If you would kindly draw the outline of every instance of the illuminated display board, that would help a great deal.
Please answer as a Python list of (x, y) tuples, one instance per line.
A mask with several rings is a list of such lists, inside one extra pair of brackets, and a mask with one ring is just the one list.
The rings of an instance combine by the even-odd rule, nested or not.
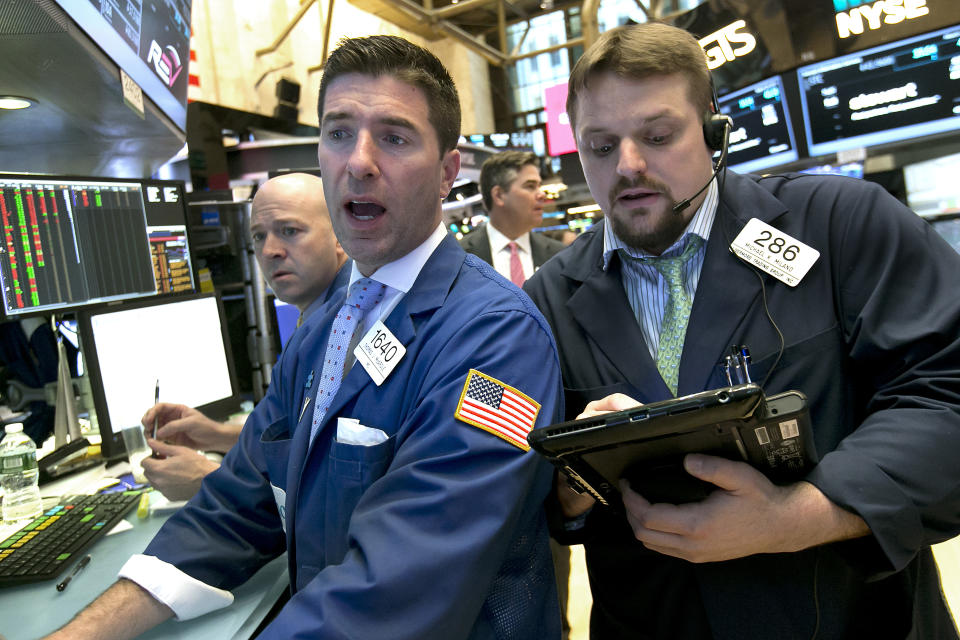
[(673, 24), (688, 31), (697, 38), (705, 52), (718, 94), (723, 94), (783, 71), (795, 68), (798, 63), (794, 50), (786, 14), (780, 2), (773, 1), (766, 4), (763, 11), (753, 11), (747, 4), (707, 2), (673, 19)]
[(774, 0), (731, 2), (711, 0), (672, 18), (671, 23), (688, 31), (698, 39), (706, 54), (718, 93), (723, 94), (777, 74), (793, 70), (800, 66), (875, 47), (960, 23), (960, 0)]
[(960, 3), (955, 0), (780, 0), (788, 17), (798, 65), (811, 63), (883, 45), (960, 23)]
[(101, 303), (174, 293), (192, 292), (195, 288), (187, 239), (186, 214), (182, 182), (45, 176), (25, 174), (0, 174), (0, 318), (55, 313)]
[(798, 160), (798, 153), (785, 100), (782, 79), (778, 75), (766, 80), (726, 95), (719, 99), (720, 112), (731, 116), (733, 124), (730, 134), (727, 163), (729, 167), (740, 172), (750, 172)]
[(106, 54), (138, 84), (143, 91), (181, 130), (185, 131), (190, 34), (191, 0), (56, 0), (59, 5)]
[(866, 147), (960, 129), (960, 27), (954, 27), (799, 68), (796, 73), (799, 81), (804, 124), (810, 154), (816, 156), (858, 147)]

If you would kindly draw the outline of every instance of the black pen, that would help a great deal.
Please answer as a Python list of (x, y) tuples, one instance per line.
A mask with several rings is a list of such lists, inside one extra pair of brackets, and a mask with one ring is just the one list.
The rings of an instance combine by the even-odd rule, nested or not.
[(56, 585), (56, 589), (61, 592), (65, 590), (73, 577), (77, 575), (82, 569), (88, 565), (91, 559), (91, 555), (86, 555), (76, 566), (69, 576), (63, 580), (63, 581)]
[[(155, 440), (157, 436), (158, 422), (158, 416), (155, 412), (155, 419), (154, 417), (152, 437)], [(159, 402), (159, 379), (157, 379), (155, 386), (155, 407)]]
[[(154, 406), (155, 414), (152, 430), (152, 439), (156, 440), (157, 436), (158, 424), (158, 414), (156, 411), (156, 406), (159, 402), (159, 379), (157, 379), (155, 386), (155, 402)], [(160, 458), (159, 454), (155, 451), (151, 451), (151, 458)]]

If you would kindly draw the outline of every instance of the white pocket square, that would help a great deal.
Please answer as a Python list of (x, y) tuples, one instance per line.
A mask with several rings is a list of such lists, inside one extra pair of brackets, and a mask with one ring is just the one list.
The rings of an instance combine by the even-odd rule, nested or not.
[(336, 442), (343, 444), (370, 446), (385, 442), (389, 436), (382, 430), (362, 425), (355, 419), (339, 417), (337, 424)]

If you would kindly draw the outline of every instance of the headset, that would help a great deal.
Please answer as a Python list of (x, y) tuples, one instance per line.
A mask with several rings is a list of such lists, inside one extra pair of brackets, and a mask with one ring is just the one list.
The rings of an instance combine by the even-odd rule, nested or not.
[(702, 130), (706, 144), (712, 151), (720, 153), (712, 175), (705, 185), (690, 197), (683, 200), (673, 206), (672, 211), (678, 214), (688, 208), (692, 201), (703, 192), (726, 165), (729, 137), (734, 122), (729, 116), (721, 114), (715, 85), (711, 74), (710, 78), (711, 100), (710, 111), (704, 114)]
[[(688, 208), (692, 201), (703, 192), (725, 167), (728, 153), (729, 135), (733, 125), (732, 117), (720, 113), (719, 104), (715, 85), (711, 74), (710, 78), (711, 98), (710, 110), (703, 117), (703, 134), (706, 144), (712, 151), (720, 153), (710, 179), (696, 193), (673, 206), (672, 211), (678, 215)], [(755, 266), (748, 265), (759, 279), (761, 288), (763, 309), (769, 321), (779, 340), (779, 349), (775, 360), (760, 385), (763, 388), (778, 365), (783, 354), (785, 346), (785, 340), (782, 332), (772, 316), (767, 303), (767, 294), (763, 276)], [(728, 229), (721, 223), (720, 227), (729, 245), (731, 242)], [(722, 194), (723, 184), (723, 176), (721, 176), (720, 189)]]

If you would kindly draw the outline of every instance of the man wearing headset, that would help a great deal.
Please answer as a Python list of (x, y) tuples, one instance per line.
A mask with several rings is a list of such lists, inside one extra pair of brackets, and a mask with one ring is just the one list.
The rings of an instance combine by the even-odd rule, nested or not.
[[(558, 341), (568, 416), (620, 409), (727, 385), (719, 364), (731, 345), (747, 345), (754, 356), (753, 375), (768, 395), (793, 388), (807, 395), (820, 463), (803, 481), (779, 487), (747, 464), (704, 455), (688, 455), (683, 463), (686, 473), (717, 486), (705, 500), (684, 504), (653, 504), (621, 482), (626, 519), (557, 481), (554, 531), (568, 542), (584, 542), (594, 603), (591, 625), (592, 638), (957, 638), (940, 592), (930, 545), (956, 535), (960, 527), (960, 467), (954, 463), (960, 440), (960, 300), (953, 289), (960, 257), (918, 217), (875, 185), (841, 177), (736, 175), (711, 162), (714, 150), (725, 150), (726, 122), (716, 111), (705, 57), (696, 40), (684, 31), (657, 23), (608, 30), (581, 58), (571, 74), (567, 106), (587, 182), (606, 218), (535, 274), (524, 287), (547, 318)], [(763, 270), (741, 259), (732, 250), (749, 251), (751, 245), (765, 245), (791, 268)]]

